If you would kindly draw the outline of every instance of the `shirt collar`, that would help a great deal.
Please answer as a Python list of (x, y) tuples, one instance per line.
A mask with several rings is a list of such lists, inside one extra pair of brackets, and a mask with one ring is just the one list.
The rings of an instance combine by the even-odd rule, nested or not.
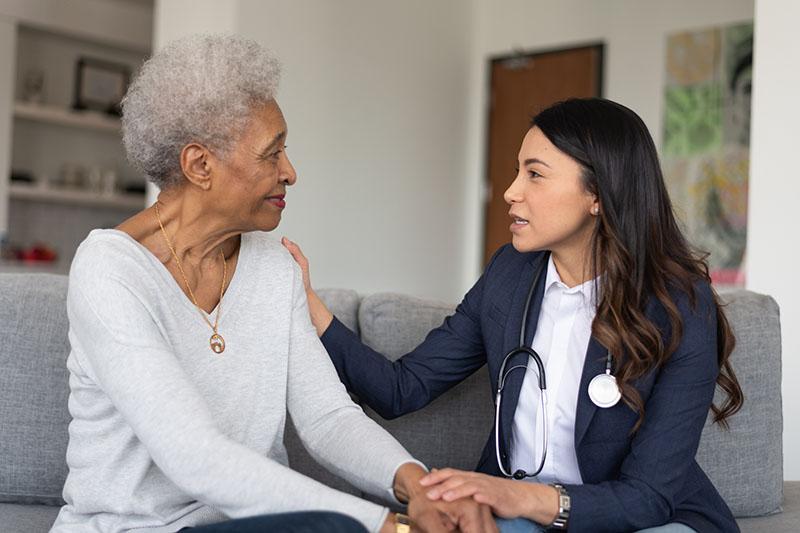
[(554, 287), (558, 287), (564, 294), (581, 294), (586, 302), (595, 302), (595, 288), (598, 278), (586, 281), (584, 283), (570, 288), (562, 281), (555, 266), (553, 258), (551, 253), (548, 262), (545, 284), (545, 294)]

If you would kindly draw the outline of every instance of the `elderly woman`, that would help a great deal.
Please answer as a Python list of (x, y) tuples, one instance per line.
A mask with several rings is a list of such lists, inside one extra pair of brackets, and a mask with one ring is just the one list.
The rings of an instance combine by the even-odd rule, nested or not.
[(277, 61), (254, 42), (234, 37), (204, 36), (178, 40), (146, 62), (123, 102), (123, 138), (130, 162), (162, 190), (156, 203), (113, 229), (93, 230), (78, 249), (70, 272), (68, 304), (71, 350), (67, 363), (70, 373), (68, 476), (63, 493), (65, 501), (52, 531), (109, 532), (128, 531), (173, 532), (190, 527), (199, 531), (408, 531), (402, 517), (381, 506), (332, 489), (289, 469), (283, 438), (287, 409), (306, 448), (324, 466), (370, 494), (409, 503), (409, 514), (423, 530), (493, 530), (490, 511), (466, 500), (447, 508), (419, 496), (424, 468), (350, 400), (310, 322), (301, 272), (285, 249), (266, 232), (276, 228), (286, 205), (286, 188), (296, 182), (296, 174), (286, 154), (287, 125), (274, 97), (279, 73)]

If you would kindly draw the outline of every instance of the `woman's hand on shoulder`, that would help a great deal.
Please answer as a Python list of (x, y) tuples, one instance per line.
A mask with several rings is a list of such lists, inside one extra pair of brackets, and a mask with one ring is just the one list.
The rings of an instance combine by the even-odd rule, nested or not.
[(309, 262), (298, 245), (284, 236), (280, 242), (289, 252), (301, 270), (308, 303), (311, 320), (319, 336), (322, 336), (333, 320), (333, 315), (318, 296), (314, 290), (311, 284), (309, 269)]
[(295, 261), (301, 269), (304, 286), (306, 291), (313, 291), (311, 284), (309, 269), (309, 262), (298, 245), (284, 236), (281, 239), (281, 243), (289, 252)]

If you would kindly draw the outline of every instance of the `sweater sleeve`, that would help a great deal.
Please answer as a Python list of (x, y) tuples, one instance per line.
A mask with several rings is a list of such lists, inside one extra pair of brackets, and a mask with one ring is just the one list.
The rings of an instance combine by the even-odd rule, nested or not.
[[(380, 506), (330, 488), (252, 450), (228, 438), (217, 426), (203, 397), (186, 374), (144, 299), (127, 280), (108, 274), (107, 269), (100, 269), (87, 257), (83, 262), (77, 257), (71, 272), (67, 306), (70, 325), (69, 338), (74, 352), (83, 368), (109, 398), (147, 450), (154, 462), (170, 481), (191, 497), (234, 518), (273, 513), (323, 509), (341, 512), (358, 520), (373, 532), (379, 530), (388, 510)], [(303, 416), (305, 434), (315, 434), (308, 424), (308, 416)], [(318, 445), (322, 444), (325, 433), (319, 436)], [(382, 482), (389, 476), (381, 470)], [(379, 467), (370, 464), (373, 472)]]
[(305, 292), (299, 267), (292, 261), (294, 272), (293, 308), (289, 360), (288, 391), (288, 408), (300, 438), (311, 455), (327, 469), (365, 491), (377, 496), (394, 501), (393, 483), (396, 471), (403, 463), (414, 462), (426, 468), (416, 460), (387, 432), (363, 413), (362, 409), (350, 399), (310, 320)]

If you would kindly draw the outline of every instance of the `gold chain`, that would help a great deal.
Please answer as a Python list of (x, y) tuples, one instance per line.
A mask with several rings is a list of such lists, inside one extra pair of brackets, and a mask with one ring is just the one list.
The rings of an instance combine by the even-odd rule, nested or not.
[(222, 249), (220, 247), (220, 253), (223, 263), (223, 275), (218, 306), (214, 324), (212, 325), (203, 309), (200, 306), (193, 292), (178, 256), (166, 232), (160, 217), (158, 202), (156, 200), (155, 207), (156, 216), (161, 231), (166, 243), (169, 248), (181, 274), (194, 304), (200, 313), (203, 319), (214, 332), (211, 338), (211, 346), (212, 350), (219, 354), (223, 352), (225, 346), (224, 341), (218, 332), (218, 325), (222, 304), (227, 275), (227, 263)]

